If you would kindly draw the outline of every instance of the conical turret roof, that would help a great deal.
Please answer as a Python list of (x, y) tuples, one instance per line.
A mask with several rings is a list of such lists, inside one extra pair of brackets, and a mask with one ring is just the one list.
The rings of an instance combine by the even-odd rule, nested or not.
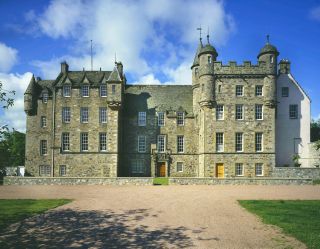
[(193, 68), (195, 66), (199, 66), (199, 54), (201, 50), (203, 47), (202, 40), (200, 39), (196, 54), (195, 55), (192, 67), (190, 68)]
[(35, 88), (36, 81), (34, 75), (32, 75), (32, 77), (28, 86), (25, 92), (25, 94), (32, 94), (33, 92), (34, 86)]

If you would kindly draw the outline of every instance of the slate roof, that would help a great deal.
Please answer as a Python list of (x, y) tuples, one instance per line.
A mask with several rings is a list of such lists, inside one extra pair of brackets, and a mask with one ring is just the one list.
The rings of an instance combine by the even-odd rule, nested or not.
[(218, 54), (215, 48), (210, 44), (207, 44), (203, 47), (202, 47), (199, 53), (199, 55), (207, 53), (214, 54), (217, 56), (218, 56)]
[(279, 55), (279, 53), (276, 47), (270, 44), (271, 43), (266, 43), (266, 45), (261, 49), (259, 54), (258, 57), (263, 54), (270, 53), (274, 53), (278, 55)]
[(197, 49), (197, 51), (194, 58), (193, 64), (191, 68), (195, 67), (193, 66), (198, 66), (199, 64), (199, 54), (203, 46), (202, 43), (201, 39), (200, 41)]
[(64, 74), (57, 80), (56, 85), (57, 87), (61, 87), (64, 83), (66, 80), (70, 80), (71, 84), (75, 87), (80, 86), (84, 79), (87, 79), (90, 85), (93, 86), (99, 86), (99, 85), (103, 80), (107, 80), (109, 77), (111, 73), (111, 71), (70, 71)]
[(185, 111), (187, 115), (192, 115), (193, 109), (192, 102), (193, 104), (192, 89), (192, 85), (126, 85), (125, 91), (124, 102), (125, 100), (124, 107), (127, 116), (132, 116), (136, 115), (138, 111), (145, 111), (149, 110), (160, 111), (167, 111), (171, 112), (180, 111)]

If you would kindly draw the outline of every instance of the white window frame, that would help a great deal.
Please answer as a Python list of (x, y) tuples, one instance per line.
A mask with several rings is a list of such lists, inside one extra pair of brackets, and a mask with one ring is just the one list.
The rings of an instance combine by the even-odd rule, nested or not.
[(166, 150), (166, 136), (164, 135), (158, 135), (157, 140), (157, 151), (160, 153), (164, 153)]
[(263, 85), (256, 85), (255, 88), (255, 96), (259, 97), (262, 96), (263, 96)]
[(62, 90), (63, 94), (63, 97), (71, 97), (71, 85), (64, 85)]
[(258, 120), (263, 120), (263, 105), (261, 104), (256, 104), (255, 107), (255, 119)]
[(244, 105), (242, 104), (236, 104), (235, 109), (236, 109), (235, 112), (235, 119), (238, 120), (244, 120)]
[[(255, 175), (258, 176), (263, 176), (264, 174), (263, 163), (256, 163), (255, 166)], [(257, 173), (260, 172), (260, 171), (259, 169), (258, 171), (258, 167), (262, 167), (261, 168), (261, 173)]]
[(41, 116), (40, 123), (41, 128), (43, 128), (47, 127), (47, 120), (46, 116)]
[(179, 172), (183, 172), (184, 168), (184, 163), (182, 162), (177, 162), (176, 165), (176, 171)]
[(177, 153), (184, 153), (184, 136), (182, 135), (178, 135), (177, 138)]
[(177, 112), (177, 125), (180, 126), (184, 126), (185, 122), (185, 113), (183, 112)]
[[(235, 135), (235, 151), (238, 152), (243, 152), (243, 133), (241, 132), (237, 132)], [(241, 150), (240, 148), (241, 146)]]
[(60, 165), (59, 168), (59, 176), (62, 176), (60, 177), (66, 176), (66, 165)]
[(80, 150), (81, 152), (85, 152), (89, 151), (89, 136), (87, 132), (84, 132), (80, 133)]
[(81, 107), (80, 110), (80, 122), (83, 123), (88, 123), (89, 121), (89, 108), (87, 107)]
[(258, 152), (262, 152), (263, 150), (263, 133), (259, 132), (255, 133), (255, 151)]
[(158, 112), (157, 115), (158, 122), (158, 126), (161, 127), (165, 126), (165, 117), (164, 112)]
[(51, 174), (51, 166), (49, 165), (40, 165), (39, 168), (39, 175), (42, 176), (50, 176)]
[(43, 103), (48, 103), (49, 96), (48, 92), (43, 92), (42, 97)]
[(48, 155), (48, 145), (47, 140), (40, 140), (40, 154), (41, 156), (45, 156)]
[(107, 123), (108, 112), (107, 111), (107, 107), (100, 107), (99, 110), (99, 123)]
[(235, 175), (238, 176), (244, 176), (244, 167), (243, 163), (236, 163), (235, 166)]
[(217, 132), (216, 135), (216, 151), (219, 152), (223, 152), (224, 150), (224, 133), (220, 132)]
[(105, 84), (101, 84), (99, 89), (100, 97), (107, 97), (107, 85)]
[(61, 147), (62, 151), (70, 151), (70, 133), (66, 132), (63, 132), (61, 138)]
[(137, 149), (139, 153), (145, 153), (146, 151), (146, 136), (138, 136), (138, 147)]
[(89, 97), (90, 95), (90, 86), (87, 84), (83, 85), (81, 87), (81, 96), (84, 97)]
[(298, 119), (299, 108), (297, 104), (290, 104), (289, 107), (289, 118), (292, 119)]
[(240, 97), (244, 96), (244, 86), (242, 85), (236, 85), (236, 91), (235, 89), (236, 95), (235, 93), (236, 97)]
[(105, 152), (106, 150), (107, 152), (107, 135), (104, 131), (103, 133), (99, 133), (99, 151)]
[(147, 120), (146, 116), (146, 112), (138, 112), (138, 126), (146, 126), (146, 118)]
[(134, 159), (136, 160), (131, 160), (131, 173), (136, 174), (144, 174), (146, 170), (146, 168), (145, 161), (142, 159)]
[(216, 108), (216, 119), (219, 120), (224, 120), (224, 105), (217, 105)]
[(62, 122), (65, 123), (70, 123), (71, 119), (71, 108), (69, 107), (63, 107), (62, 110)]

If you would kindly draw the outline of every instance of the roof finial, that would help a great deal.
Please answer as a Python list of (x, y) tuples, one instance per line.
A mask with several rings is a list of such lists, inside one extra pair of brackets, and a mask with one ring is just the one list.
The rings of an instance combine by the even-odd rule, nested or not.
[(207, 43), (210, 44), (209, 37), (209, 28), (208, 26), (207, 39)]
[(267, 40), (267, 44), (269, 44), (269, 40), (270, 36), (268, 33), (266, 36)]
[(116, 51), (115, 53), (115, 59), (114, 60), (115, 64), (117, 64)]
[(201, 24), (199, 28), (196, 29), (199, 30), (199, 35), (200, 39), (199, 37), (201, 43), (202, 41), (202, 31)]

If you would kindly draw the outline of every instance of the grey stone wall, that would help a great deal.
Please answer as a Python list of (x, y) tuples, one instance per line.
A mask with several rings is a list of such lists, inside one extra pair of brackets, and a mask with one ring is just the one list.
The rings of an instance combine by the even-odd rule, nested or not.
[(56, 177), (52, 178), (48, 177), (4, 177), (4, 185), (153, 185), (153, 178), (141, 178), (143, 177), (138, 178), (132, 177), (128, 178), (124, 177), (116, 177), (112, 178), (102, 177), (91, 178), (85, 177)]
[(320, 179), (320, 168), (308, 168), (290, 167), (274, 167), (272, 173), (272, 177), (287, 178), (303, 178)]
[(312, 179), (304, 178), (306, 179), (300, 178), (294, 178), (290, 179), (280, 178), (235, 178), (224, 179), (208, 178), (193, 178), (189, 177), (183, 178), (171, 178), (173, 177), (169, 178), (169, 185), (308, 185), (312, 184)]

